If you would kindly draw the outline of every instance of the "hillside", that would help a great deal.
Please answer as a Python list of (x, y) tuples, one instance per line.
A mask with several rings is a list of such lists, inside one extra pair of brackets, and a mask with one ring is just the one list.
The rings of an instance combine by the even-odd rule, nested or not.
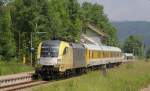
[(124, 41), (128, 36), (133, 35), (139, 35), (143, 40), (146, 45), (146, 46), (150, 46), (150, 22), (145, 22), (139, 21), (131, 22), (127, 21), (129, 22), (123, 21), (125, 22), (113, 22), (113, 23), (118, 30), (118, 36), (120, 41)]

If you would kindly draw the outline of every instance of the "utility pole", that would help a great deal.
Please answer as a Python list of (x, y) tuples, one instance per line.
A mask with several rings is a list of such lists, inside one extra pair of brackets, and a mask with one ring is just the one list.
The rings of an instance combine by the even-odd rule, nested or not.
[(19, 40), (18, 47), (19, 45), (19, 49), (18, 52), (19, 52), (18, 55), (20, 59), (20, 32), (19, 30), (19, 35), (18, 36)]
[(31, 52), (30, 57), (31, 55), (30, 61), (31, 59), (31, 63), (30, 63), (32, 67), (33, 60), (32, 62), (32, 50), (33, 46), (32, 41), (32, 33), (31, 31), (30, 36), (31, 40), (29, 41), (31, 42), (30, 45), (31, 49), (30, 50)]
[[(32, 67), (33, 63), (33, 50), (34, 52), (33, 43), (33, 35), (32, 31), (30, 35), (31, 41), (30, 39), (31, 44), (30, 42), (31, 46), (30, 44), (30, 50), (31, 54), (30, 52), (31, 59), (30, 57), (31, 63), (30, 63)], [(36, 31), (38, 26), (36, 21), (35, 26), (35, 30), (33, 31)], [(37, 8), (37, 0), (36, 0), (35, 4), (36, 10)]]

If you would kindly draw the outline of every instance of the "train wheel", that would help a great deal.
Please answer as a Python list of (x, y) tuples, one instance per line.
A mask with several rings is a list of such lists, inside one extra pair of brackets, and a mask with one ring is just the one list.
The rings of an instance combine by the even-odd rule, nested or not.
[(68, 78), (70, 77), (70, 71), (68, 69), (65, 73), (65, 77)]
[(39, 78), (38, 74), (33, 74), (32, 79), (34, 80), (38, 80)]
[(60, 75), (56, 72), (54, 72), (51, 76), (52, 81), (53, 80), (56, 80), (60, 78)]
[(51, 78), (51, 76), (45, 72), (43, 72), (43, 74), (41, 76), (42, 80), (49, 81)]
[(44, 76), (43, 75), (42, 80), (47, 81), (48, 81), (52, 78), (49, 76)]

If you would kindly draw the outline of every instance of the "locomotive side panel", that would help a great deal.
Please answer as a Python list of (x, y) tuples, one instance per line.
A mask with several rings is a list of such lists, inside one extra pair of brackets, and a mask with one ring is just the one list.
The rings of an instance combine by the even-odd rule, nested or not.
[(59, 67), (59, 71), (63, 72), (69, 69), (72, 69), (73, 67), (73, 51), (71, 47), (70, 48), (69, 43), (63, 42), (61, 42), (59, 54), (59, 59), (58, 57), (59, 62), (58, 62), (60, 66)]
[(79, 68), (86, 67), (85, 55), (86, 51), (84, 47), (82, 46), (84, 45), (78, 44), (72, 44), (73, 52), (73, 68)]

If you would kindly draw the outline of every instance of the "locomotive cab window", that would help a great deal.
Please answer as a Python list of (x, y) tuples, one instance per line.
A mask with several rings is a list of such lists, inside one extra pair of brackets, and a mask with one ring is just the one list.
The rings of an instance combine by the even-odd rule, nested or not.
[(64, 52), (63, 50), (63, 55), (66, 55), (68, 51), (68, 47), (65, 47)]
[(46, 45), (42, 45), (41, 52), (41, 57), (57, 57), (58, 56), (58, 52), (59, 46), (55, 45), (50, 45), (44, 44)]

